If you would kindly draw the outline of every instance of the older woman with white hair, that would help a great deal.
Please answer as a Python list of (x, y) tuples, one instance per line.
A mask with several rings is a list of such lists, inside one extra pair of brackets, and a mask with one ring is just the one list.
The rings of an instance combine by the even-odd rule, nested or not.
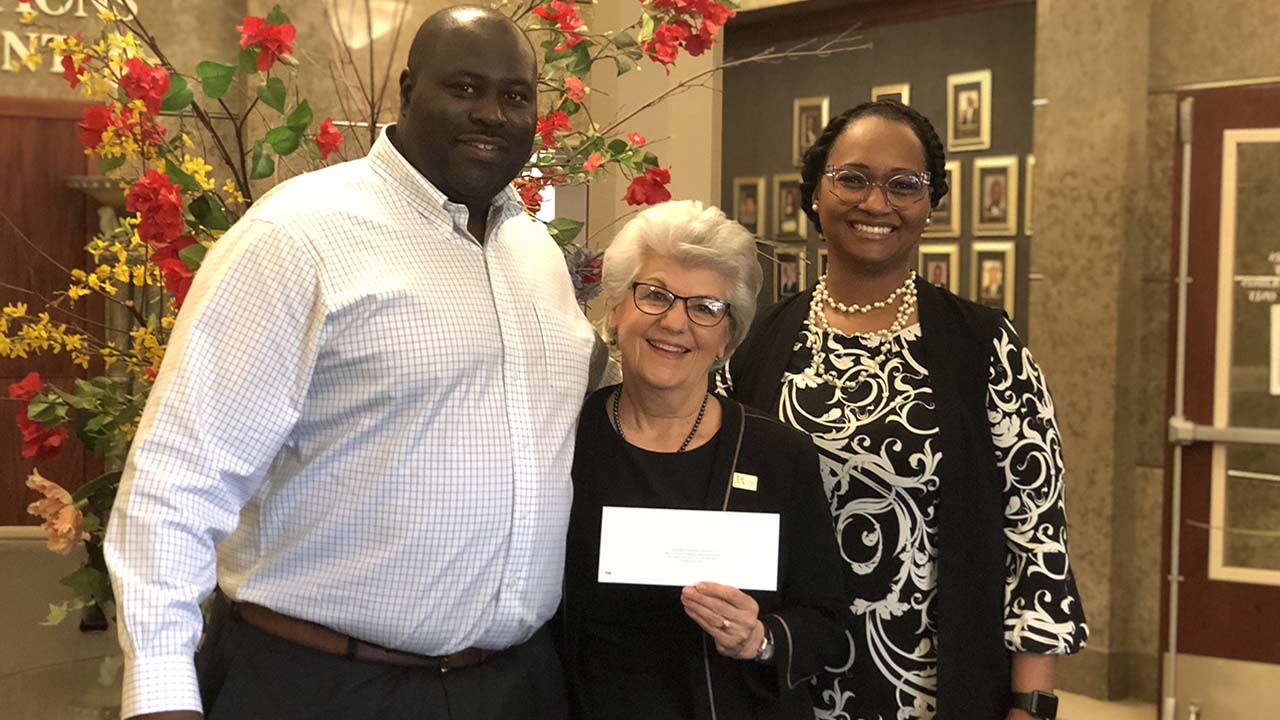
[[(751, 325), (762, 275), (751, 234), (717, 209), (687, 200), (648, 208), (625, 226), (604, 256), (603, 276), (607, 339), (618, 348), (625, 382), (596, 391), (587, 399), (580, 420), (573, 473), (575, 494), (569, 529), (563, 611), (563, 653), (572, 704), (583, 719), (812, 718), (807, 679), (848, 653), (840, 631), (844, 600), (841, 564), (812, 442), (803, 434), (729, 400), (708, 394), (708, 373), (723, 364)], [(683, 588), (598, 582), (602, 513), (607, 506), (771, 513), (779, 515), (779, 548), (776, 591), (742, 590), (708, 581)]]

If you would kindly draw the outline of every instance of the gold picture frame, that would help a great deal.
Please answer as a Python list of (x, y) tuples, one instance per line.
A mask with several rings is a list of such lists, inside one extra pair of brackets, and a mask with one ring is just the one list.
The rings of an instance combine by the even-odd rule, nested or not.
[(783, 246), (775, 245), (774, 251), (776, 299), (780, 300), (790, 297), (807, 289), (806, 278), (806, 249), (802, 246)]
[(766, 180), (764, 176), (743, 176), (732, 178), (733, 193), (732, 210), (734, 220), (758, 237), (763, 237), (768, 230), (767, 216)]
[(910, 106), (910, 92), (911, 88), (910, 83), (899, 83), (895, 84), (890, 84), (873, 86), (871, 92), (871, 100), (874, 101), (885, 98), (889, 98), (896, 99), (904, 105)]
[(962, 294), (960, 283), (960, 249), (958, 243), (921, 243), (919, 247), (918, 266), (918, 275), (931, 284), (944, 288), (958, 295)]
[(962, 232), (963, 198), (963, 165), (961, 160), (957, 159), (945, 162), (949, 191), (932, 211), (930, 224), (923, 233), (924, 237), (939, 238), (959, 238)]
[(985, 150), (991, 148), (991, 100), (992, 74), (990, 69), (947, 75), (947, 151), (954, 152)]
[(1011, 320), (1013, 319), (1016, 300), (1017, 271), (1016, 266), (1016, 245), (1014, 241), (984, 241), (973, 243), (971, 248), (970, 269), (970, 281), (971, 299), (979, 304), (1002, 309)]
[(973, 162), (972, 205), (971, 227), (973, 236), (1016, 236), (1018, 232), (1018, 196), (1019, 182), (1018, 173), (1019, 157), (1014, 155), (975, 158)]
[(802, 165), (804, 152), (815, 143), (818, 137), (829, 122), (829, 97), (825, 96), (794, 98), (793, 106), (792, 145), (793, 165), (798, 167)]
[(803, 211), (800, 188), (802, 179), (800, 173), (786, 173), (773, 176), (773, 235), (771, 239), (783, 242), (796, 242), (805, 240), (808, 235), (808, 218)]
[(1036, 163), (1036, 159), (1034, 154), (1027, 154), (1025, 160), (1025, 205), (1023, 223), (1023, 234), (1028, 237), (1031, 237), (1033, 233), (1033, 218), (1034, 178)]

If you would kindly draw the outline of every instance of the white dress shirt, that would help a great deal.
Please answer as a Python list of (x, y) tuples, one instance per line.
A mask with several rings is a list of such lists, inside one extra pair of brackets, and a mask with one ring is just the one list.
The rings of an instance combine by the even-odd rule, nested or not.
[(119, 604), (120, 638), (126, 660), (123, 715), (201, 707), (192, 657), (203, 627), (198, 604), (217, 584), (234, 600), (256, 603), (379, 645), (427, 655), (444, 655), (469, 647), (500, 649), (525, 641), (554, 614), (560, 598), (575, 422), (584, 393), (594, 333), (578, 308), (561, 252), (538, 222), (526, 216), (511, 187), (494, 200), (483, 245), (468, 233), (466, 207), (450, 202), (402, 157), (383, 133), (367, 157), (297, 177), (264, 196), (210, 251), (184, 304), (129, 456), (107, 533), (106, 554)]

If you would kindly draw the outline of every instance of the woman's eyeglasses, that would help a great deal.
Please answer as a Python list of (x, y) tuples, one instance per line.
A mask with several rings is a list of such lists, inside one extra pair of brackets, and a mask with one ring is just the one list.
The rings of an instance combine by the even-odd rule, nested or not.
[(843, 204), (854, 205), (864, 202), (869, 196), (873, 188), (879, 187), (887, 203), (896, 209), (906, 209), (926, 198), (930, 192), (930, 172), (902, 173), (893, 176), (884, 182), (875, 182), (859, 170), (844, 166), (827, 165), (823, 173), (831, 180), (828, 186), (830, 193)]
[(699, 326), (712, 327), (719, 325), (724, 319), (730, 307), (729, 303), (710, 296), (696, 296), (686, 297), (677, 295), (662, 287), (634, 281), (631, 285), (633, 292), (633, 300), (637, 309), (649, 315), (661, 315), (667, 312), (677, 300), (683, 301), (685, 312), (690, 321)]

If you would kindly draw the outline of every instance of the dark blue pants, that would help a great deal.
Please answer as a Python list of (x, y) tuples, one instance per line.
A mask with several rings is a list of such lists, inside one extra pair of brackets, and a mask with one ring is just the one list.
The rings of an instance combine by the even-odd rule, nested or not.
[(226, 601), (218, 599), (196, 662), (206, 720), (565, 720), (567, 711), (562, 671), (548, 628), (542, 628), (527, 642), (474, 666), (442, 672), (429, 668), (409, 668), (355, 660), (303, 647), (265, 632), (239, 619)]

